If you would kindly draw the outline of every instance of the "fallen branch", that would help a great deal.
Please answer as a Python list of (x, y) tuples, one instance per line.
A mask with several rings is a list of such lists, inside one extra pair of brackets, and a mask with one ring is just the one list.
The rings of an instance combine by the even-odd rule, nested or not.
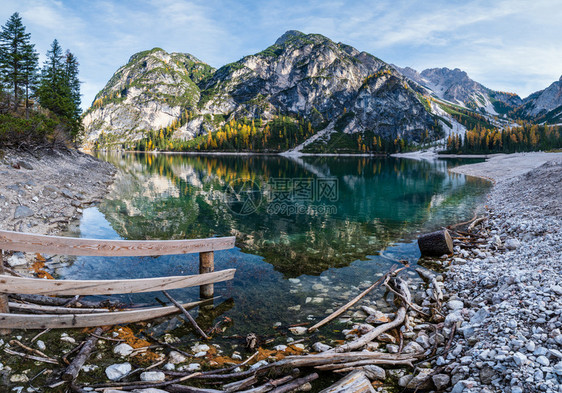
[(273, 380), (269, 381), (263, 385), (247, 390), (240, 392), (243, 393), (265, 393), (270, 391), (294, 379), (295, 377), (290, 375), (289, 376), (285, 376), (276, 380)]
[(66, 369), (62, 376), (62, 379), (67, 382), (75, 380), (80, 370), (84, 364), (91, 354), (92, 351), (95, 347), (98, 341), (98, 336), (103, 333), (103, 328), (97, 328), (94, 333), (95, 335), (90, 336), (82, 346), (80, 351), (71, 363)]
[(362, 348), (381, 334), (402, 324), (404, 321), (406, 314), (406, 309), (403, 305), (397, 311), (395, 319), (392, 321), (377, 327), (366, 334), (355, 340), (335, 348), (327, 352), (337, 352), (337, 353), (353, 351), (353, 350)]
[(240, 381), (238, 381), (223, 385), (223, 387), (224, 391), (229, 393), (232, 392), (236, 392), (248, 387), (258, 382), (257, 376), (253, 375), (249, 377)]
[(284, 385), (278, 387), (270, 391), (272, 393), (283, 393), (291, 391), (296, 389), (303, 385), (316, 379), (319, 377), (317, 373), (314, 373), (307, 376), (300, 378), (294, 380)]
[(93, 385), (89, 386), (98, 391), (103, 391), (109, 389), (115, 388), (127, 391), (137, 389), (142, 389), (164, 387), (170, 385), (179, 383), (195, 377), (201, 374), (199, 373), (194, 373), (179, 378), (168, 381), (160, 382), (149, 383), (142, 381), (133, 382), (113, 383), (108, 383)]
[(362, 360), (348, 363), (330, 364), (325, 365), (315, 366), (316, 369), (325, 371), (328, 370), (334, 370), (335, 372), (339, 372), (335, 370), (353, 368), (358, 366), (375, 365), (407, 365), (413, 367), (412, 362), (417, 360), (417, 358), (413, 358), (401, 359), (374, 359)]
[(437, 282), (435, 275), (434, 275), (423, 270), (419, 268), (416, 271), (424, 281), (428, 283), (429, 283), (430, 281), (433, 286), (433, 295), (434, 299), (438, 305), (439, 309), (441, 306), (441, 302), (443, 299), (443, 294), (441, 289)]
[(10, 340), (9, 343), (11, 345), (17, 345), (27, 351), (40, 357), (47, 358), (52, 360), (56, 362), (56, 359), (54, 359), (50, 357), (42, 352), (36, 349), (27, 346), (21, 343), (20, 341), (16, 340)]
[(397, 269), (399, 265), (393, 265), (389, 271), (378, 280), (365, 290), (349, 302), (324, 319), (308, 329), (308, 334), (316, 330), (320, 327), (328, 323), (342, 314), (355, 304), (375, 288), (381, 284), (392, 274), (396, 274), (402, 270), (403, 270), (407, 267), (404, 267)]
[(482, 217), (473, 221), (467, 228), (468, 232), (471, 232), (475, 227), (475, 226), (488, 219), (487, 217)]
[(54, 359), (35, 356), (10, 350), (11, 349), (5, 348), (4, 347), (4, 352), (9, 353), (7, 354), (19, 356), (27, 359), (46, 363), (55, 364), (59, 364), (59, 362)]
[(473, 221), (477, 219), (477, 214), (475, 213), (473, 217), (470, 220), (463, 222), (451, 225), (450, 225), (446, 228), (450, 229), (455, 228), (459, 226), (472, 223)]
[[(66, 298), (46, 296), (42, 295), (22, 294), (9, 294), (9, 297), (18, 300), (25, 302), (53, 306), (65, 306), (71, 299)], [(106, 300), (98, 302), (94, 302), (81, 299), (79, 302), (80, 306), (86, 308), (104, 308), (108, 307), (113, 308), (118, 308), (123, 305), (118, 302), (114, 301)]]
[(30, 342), (32, 343), (36, 340), (42, 335), (50, 331), (52, 329), (48, 328), (44, 330), (33, 337)]
[(191, 315), (189, 314), (185, 308), (172, 297), (165, 291), (161, 291), (186, 317), (195, 329), (204, 339), (209, 340), (210, 338), (198, 325)]

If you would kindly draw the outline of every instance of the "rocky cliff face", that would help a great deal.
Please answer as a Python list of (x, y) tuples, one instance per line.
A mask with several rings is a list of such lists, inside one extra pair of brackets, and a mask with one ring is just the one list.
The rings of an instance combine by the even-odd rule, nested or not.
[(430, 93), (442, 99), (470, 108), (493, 115), (506, 113), (521, 105), (522, 101), (520, 97), (515, 94), (496, 91), (492, 90), (473, 80), (469, 77), (467, 73), (457, 68), (452, 70), (448, 68), (434, 68), (424, 70), (420, 73), (410, 67), (402, 68), (394, 66), (395, 68), (408, 78), (428, 89)]
[(184, 112), (195, 108), (200, 98), (200, 90), (198, 83), (213, 72), (213, 68), (189, 54), (177, 53), (170, 54), (159, 48), (155, 48), (149, 51), (140, 52), (132, 56), (127, 64), (119, 69), (96, 97), (94, 102), (85, 114), (83, 122), (85, 127), (87, 143), (92, 143), (101, 137), (107, 141), (118, 142), (139, 139), (145, 130), (156, 130), (166, 127), (179, 120)]
[[(338, 123), (342, 131), (350, 133), (370, 131), (387, 138), (401, 138), (417, 141), (426, 130), (433, 134), (435, 120), (420, 101), (418, 94), (401, 74), (380, 59), (341, 43), (336, 43), (321, 35), (289, 31), (268, 48), (261, 52), (225, 66), (215, 71), (191, 56), (182, 54), (170, 54), (158, 49), (134, 55), (127, 65), (119, 69), (103, 90), (99, 93), (84, 119), (89, 142), (94, 142), (104, 131), (104, 138), (111, 134), (116, 141), (133, 140), (141, 137), (144, 130), (157, 130), (175, 121), (181, 123), (174, 130), (174, 137), (186, 139), (218, 129), (226, 121), (243, 117), (270, 120), (279, 115), (301, 117), (311, 122), (316, 131)], [(190, 114), (183, 122), (182, 114), (186, 109)], [(345, 122), (337, 121), (345, 116)]]
[(553, 83), (545, 89), (534, 93), (523, 100), (523, 105), (520, 112), (525, 116), (531, 118), (537, 118), (541, 120), (545, 120), (551, 122), (562, 122), (562, 75), (559, 80)]

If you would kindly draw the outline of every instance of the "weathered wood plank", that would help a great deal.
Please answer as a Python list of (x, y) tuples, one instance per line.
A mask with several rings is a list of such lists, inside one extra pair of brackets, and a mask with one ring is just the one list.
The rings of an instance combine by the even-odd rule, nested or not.
[(230, 280), (234, 277), (236, 269), (228, 269), (210, 273), (187, 276), (176, 276), (134, 279), (112, 280), (52, 280), (7, 276), (0, 276), (0, 293), (11, 293), (45, 295), (104, 295), (134, 293), (149, 292), (197, 286)]
[(48, 254), (55, 254), (89, 256), (152, 256), (181, 254), (205, 252), (229, 249), (234, 247), (235, 237), (226, 237), (199, 239), (175, 240), (149, 240), (145, 241), (127, 240), (116, 240), (88, 239), (32, 234), (0, 230), (0, 249), (27, 252), (36, 252)]
[[(0, 313), (0, 328), (17, 329), (36, 329), (59, 328), (75, 328), (90, 327), (131, 323), (148, 320), (164, 316), (178, 312), (177, 306), (165, 306), (167, 307), (146, 308), (124, 311), (109, 312), (105, 313), (75, 314), (60, 315), (54, 314), (33, 315), (21, 314), (10, 314)], [(186, 309), (190, 309), (203, 304), (214, 299), (189, 303), (182, 305)]]
[(106, 308), (70, 308), (58, 306), (50, 306), (33, 304), (29, 304), (13, 302), (9, 302), (9, 305), (12, 311), (25, 313), (27, 312), (39, 314), (76, 314), (99, 313), (106, 313), (111, 311)]

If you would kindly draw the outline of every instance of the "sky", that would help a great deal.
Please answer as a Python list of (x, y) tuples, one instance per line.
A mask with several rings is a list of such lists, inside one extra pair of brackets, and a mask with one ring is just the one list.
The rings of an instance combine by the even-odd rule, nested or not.
[(461, 68), (473, 79), (492, 89), (514, 92), (524, 97), (557, 81), (562, 73), (562, 0), (381, 0), (335, 1), (331, 0), (297, 1), (263, 0), (50, 0), (0, 0), (0, 24), (4, 25), (13, 12), (19, 12), (42, 61), (53, 39), (57, 38), (63, 47), (74, 53), (79, 60), (83, 107), (87, 108), (116, 70), (127, 62), (130, 56), (139, 51), (159, 47), (169, 52), (188, 52), (216, 68), (265, 49), (287, 30), (299, 30), (305, 33), (320, 33), (337, 42), (343, 42), (401, 67), (409, 66), (418, 70), (436, 67)]

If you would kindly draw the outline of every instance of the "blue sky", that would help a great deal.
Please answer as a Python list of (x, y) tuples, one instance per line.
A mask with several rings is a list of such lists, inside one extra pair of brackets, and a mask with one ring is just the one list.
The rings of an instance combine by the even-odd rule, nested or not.
[(490, 1), (468, 0), (450, 0), (416, 1), (412, 0), (348, 1), (290, 1), (260, 0), (238, 1), (214, 0), (114, 0), (0, 0), (0, 24), (4, 24), (13, 12), (19, 12), (42, 59), (53, 38), (57, 38), (63, 47), (71, 50), (79, 59), (84, 108), (88, 107), (96, 94), (116, 71), (134, 53), (158, 46), (168, 51), (187, 52), (216, 67), (220, 66), (261, 50), (270, 45), (286, 30), (294, 29), (309, 33), (319, 33), (373, 54), (387, 62), (420, 70), (433, 67), (462, 68), (473, 79), (493, 89), (515, 92), (523, 97), (546, 87), (559, 78), (562, 73), (562, 0), (502, 0)]

